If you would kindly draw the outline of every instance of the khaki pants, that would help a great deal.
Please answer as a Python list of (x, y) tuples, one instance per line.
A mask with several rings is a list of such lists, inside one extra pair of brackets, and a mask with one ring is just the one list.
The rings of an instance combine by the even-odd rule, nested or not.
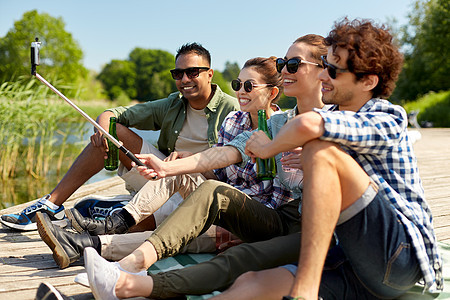
[[(154, 231), (146, 231), (144, 232), (139, 232), (123, 234), (109, 235), (103, 235), (99, 236), (101, 243), (101, 255), (106, 259), (114, 261), (117, 261), (130, 254), (149, 238)], [(215, 252), (216, 248), (216, 226), (211, 226), (206, 232), (195, 239), (187, 246), (182, 249), (181, 252), (198, 253)]]
[[(157, 226), (173, 211), (177, 208), (180, 203), (202, 183), (206, 179), (200, 174), (191, 174), (176, 176), (150, 181), (141, 176), (135, 168), (128, 170), (121, 164), (119, 167), (118, 174), (126, 183), (126, 188), (133, 196), (129, 203), (123, 207), (133, 216), (137, 224), (152, 214), (154, 215)], [(102, 256), (107, 259), (116, 261), (131, 253), (143, 243), (154, 231), (141, 232), (113, 235), (108, 235), (100, 236)], [(210, 229), (181, 251), (193, 253), (208, 252), (214, 252), (216, 249), (216, 229), (213, 225)], [(140, 153), (152, 153), (162, 160), (166, 157), (153, 146), (144, 141)]]
[(206, 230), (213, 224), (220, 226), (230, 231), (246, 242), (250, 242), (233, 247), (207, 262), (198, 264), (192, 267), (151, 275), (154, 282), (154, 289), (150, 298), (165, 298), (174, 297), (186, 294), (202, 294), (226, 288), (242, 273), (253, 270), (260, 270), (298, 261), (300, 237), (298, 233), (300, 229), (300, 216), (298, 210), (300, 198), (274, 209), (269, 208), (240, 191), (225, 183), (208, 179), (201, 185), (188, 197), (179, 206), (154, 232), (148, 239), (154, 246), (160, 259), (177, 254), (191, 241)]
[[(119, 167), (118, 174), (126, 183), (127, 188), (133, 196), (132, 200), (123, 208), (134, 217), (136, 224), (140, 222), (156, 212), (168, 199), (178, 192), (182, 198), (186, 198), (191, 193), (205, 180), (204, 176), (199, 173), (174, 176), (152, 181), (146, 179), (134, 168), (128, 171), (122, 164)], [(155, 155), (162, 160), (166, 157), (153, 146), (144, 141), (140, 153), (150, 153)]]

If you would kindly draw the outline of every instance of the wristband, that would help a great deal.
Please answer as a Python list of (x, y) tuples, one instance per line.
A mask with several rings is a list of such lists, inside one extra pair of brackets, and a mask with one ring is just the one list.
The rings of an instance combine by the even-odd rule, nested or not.
[(298, 297), (287, 296), (283, 296), (282, 300), (306, 300), (305, 298), (300, 296)]

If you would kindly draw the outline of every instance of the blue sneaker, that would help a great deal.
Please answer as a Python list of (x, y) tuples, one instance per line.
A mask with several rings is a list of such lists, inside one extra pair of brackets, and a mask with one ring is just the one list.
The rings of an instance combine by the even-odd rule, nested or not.
[(88, 196), (81, 199), (74, 205), (74, 208), (78, 210), (83, 217), (88, 217), (97, 220), (102, 220), (111, 215), (112, 213), (120, 211), (129, 201), (133, 197), (130, 195), (120, 195), (109, 197), (94, 195), (92, 196)]
[(6, 226), (16, 229), (24, 231), (35, 230), (37, 229), (36, 222), (36, 215), (37, 211), (48, 214), (52, 223), (61, 227), (65, 227), (67, 224), (67, 219), (65, 219), (64, 206), (62, 205), (56, 210), (51, 209), (51, 208), (44, 204), (44, 201), (50, 198), (50, 195), (46, 195), (38, 200), (38, 201), (27, 207), (18, 214), (14, 214), (2, 215), (0, 219), (1, 223)]

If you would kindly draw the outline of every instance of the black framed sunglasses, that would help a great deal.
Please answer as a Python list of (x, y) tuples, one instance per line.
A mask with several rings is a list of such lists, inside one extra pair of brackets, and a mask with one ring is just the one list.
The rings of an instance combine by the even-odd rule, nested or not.
[(301, 64), (309, 64), (317, 66), (321, 66), (317, 63), (311, 62), (297, 58), (293, 58), (286, 60), (282, 58), (277, 58), (276, 61), (276, 68), (279, 73), (281, 73), (283, 68), (286, 66), (287, 71), (292, 74), (296, 73), (298, 69)]
[(232, 88), (234, 91), (239, 91), (244, 85), (244, 90), (249, 93), (253, 90), (254, 87), (265, 86), (274, 86), (271, 84), (256, 84), (249, 80), (243, 82), (239, 79), (234, 79), (236, 80), (232, 80), (231, 84)]
[(327, 57), (325, 56), (321, 56), (321, 58), (323, 65), (323, 67), (325, 70), (326, 68), (331, 79), (336, 79), (338, 73), (342, 73), (351, 72), (347, 69), (344, 69), (338, 68), (335, 66), (327, 62)]
[(198, 77), (201, 71), (206, 71), (210, 69), (209, 67), (189, 67), (191, 68), (181, 69), (174, 69), (170, 70), (172, 77), (175, 80), (180, 80), (183, 78), (184, 72), (190, 80)]

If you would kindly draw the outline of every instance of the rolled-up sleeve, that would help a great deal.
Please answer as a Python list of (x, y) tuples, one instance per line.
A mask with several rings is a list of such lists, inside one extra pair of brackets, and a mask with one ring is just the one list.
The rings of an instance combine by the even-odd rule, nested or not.
[(324, 122), (324, 133), (320, 139), (337, 143), (344, 145), (359, 153), (373, 153), (380, 154), (392, 150), (403, 136), (407, 123), (404, 115), (401, 110), (394, 109), (388, 112), (384, 111), (353, 112), (347, 111), (326, 111), (315, 109), (314, 111), (320, 114)]
[(252, 134), (253, 133), (249, 131), (245, 131), (240, 134), (236, 136), (233, 140), (223, 146), (231, 146), (235, 148), (240, 152), (242, 159), (242, 161), (236, 165), (242, 168), (245, 167), (246, 163), (251, 160), (250, 156), (246, 155), (245, 153), (245, 149), (246, 143), (249, 138)]

